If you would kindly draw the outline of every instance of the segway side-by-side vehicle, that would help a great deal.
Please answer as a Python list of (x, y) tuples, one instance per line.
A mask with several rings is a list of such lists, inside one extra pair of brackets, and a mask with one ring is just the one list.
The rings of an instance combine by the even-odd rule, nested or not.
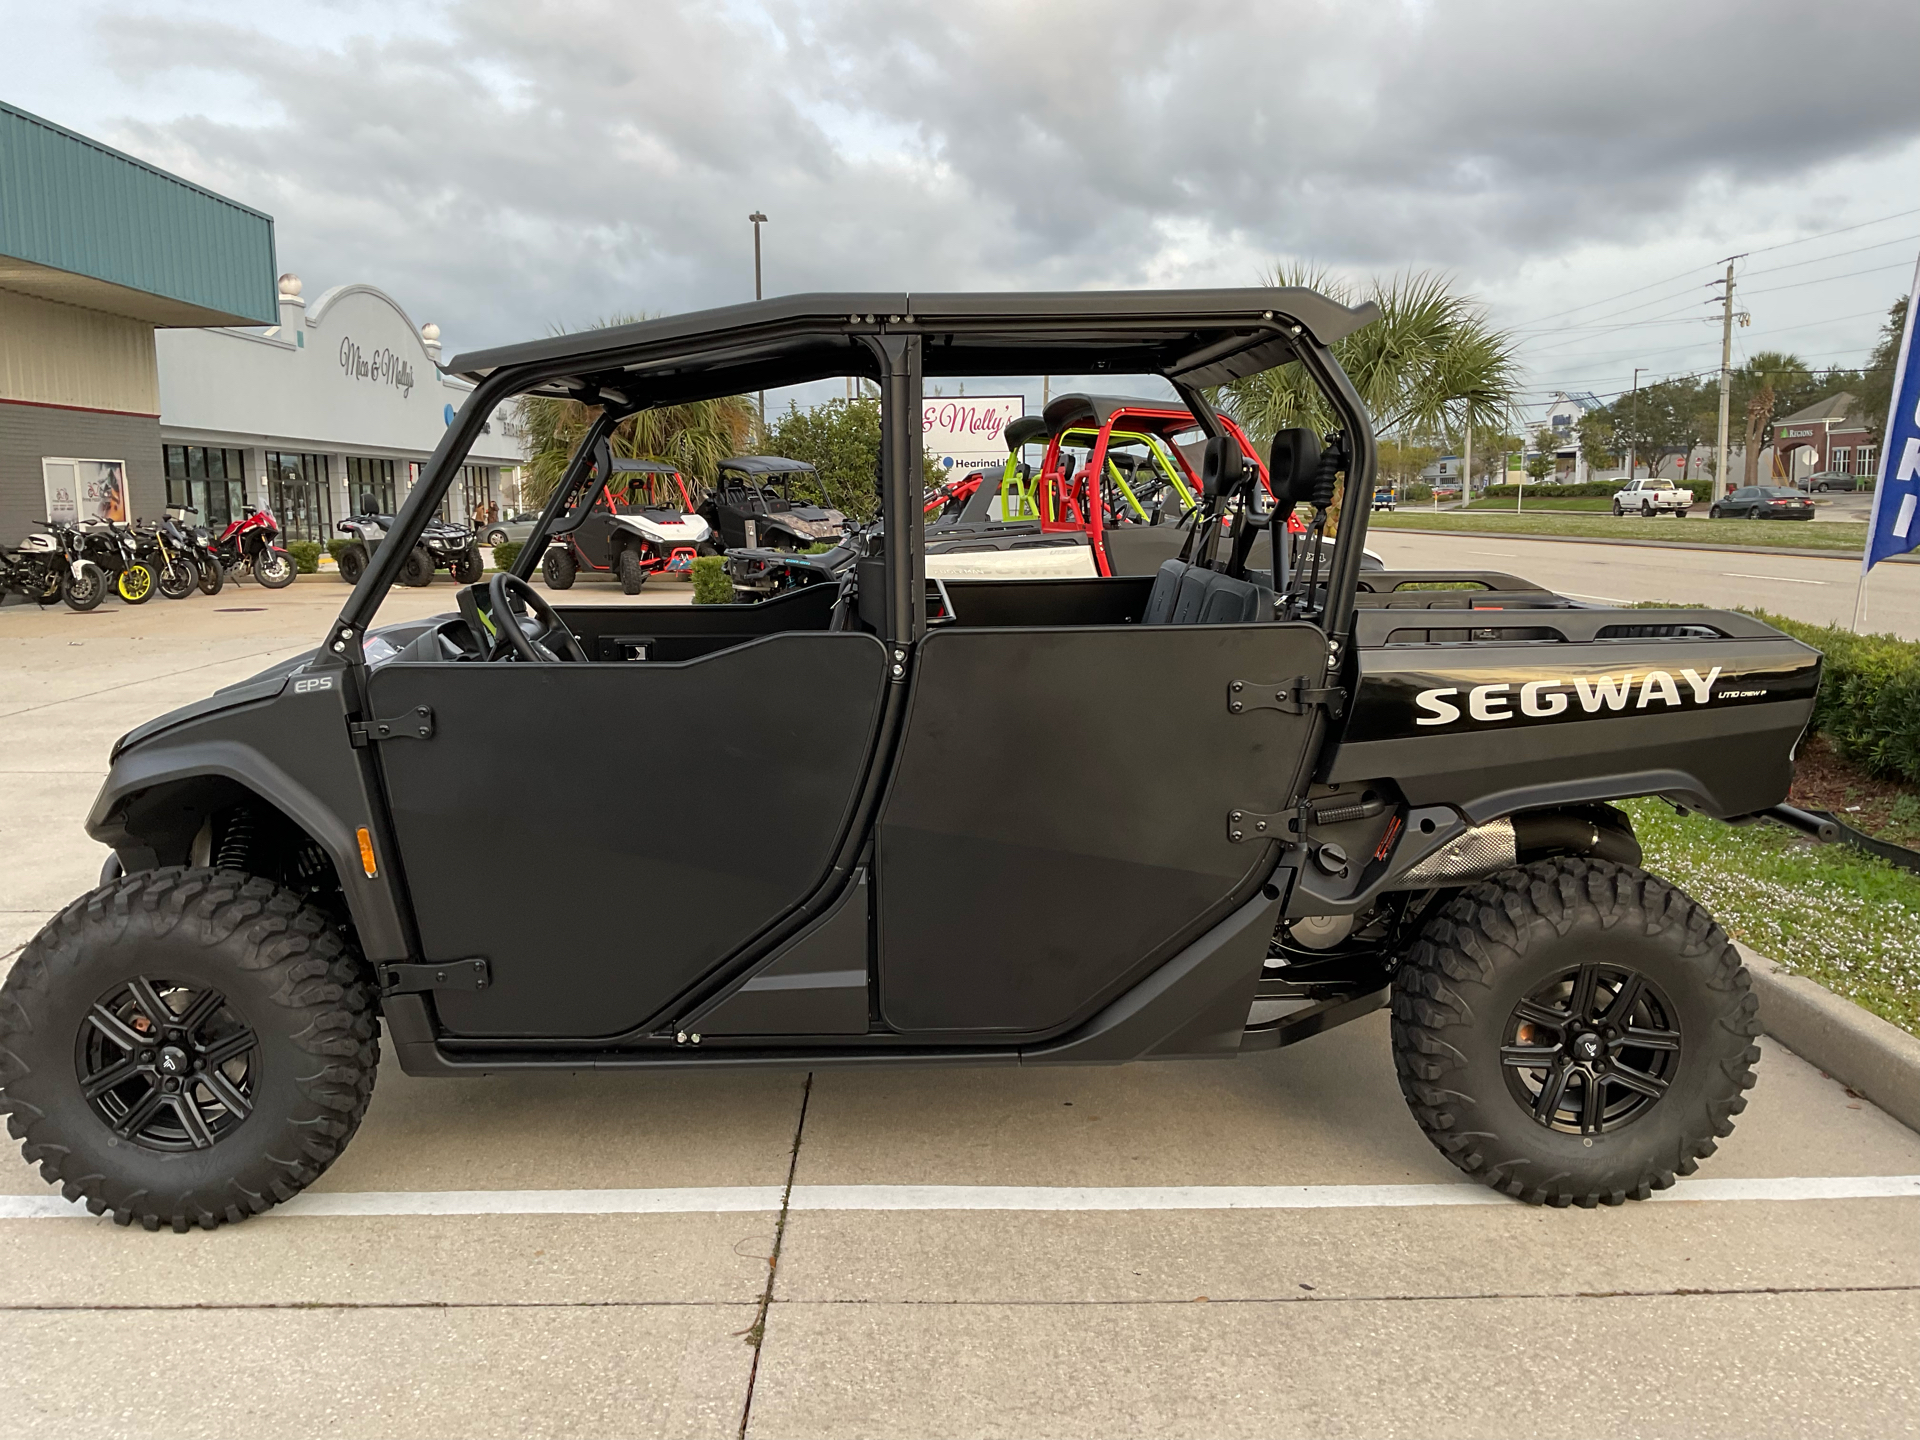
[(819, 544), (839, 542), (849, 527), (843, 512), (796, 493), (796, 487), (819, 484), (812, 464), (779, 456), (733, 456), (719, 462), (717, 482), (701, 502), (699, 513), (712, 529), (715, 548), (723, 553), (736, 548), (765, 548), (805, 551)]
[[(1743, 614), (1588, 607), (1506, 574), (1361, 570), (1368, 506), (1350, 503), (1324, 546), (1337, 496), (1371, 494), (1377, 461), (1367, 413), (1328, 347), (1377, 317), (1298, 288), (1173, 292), (807, 295), (552, 337), (457, 360), (475, 386), (319, 647), (124, 735), (86, 826), (115, 852), (104, 876), (29, 942), (0, 991), (0, 1103), (27, 1158), (72, 1201), (150, 1227), (219, 1226), (289, 1199), (327, 1168), (361, 1123), (384, 1040), (405, 1072), (447, 1078), (552, 1069), (1062, 1064), (1241, 1055), (1300, 1040), (1390, 1004), (1393, 1063), (1415, 1119), (1459, 1169), (1527, 1202), (1613, 1204), (1669, 1186), (1729, 1133), (1753, 1079), (1757, 1007), (1736, 949), (1701, 904), (1645, 868), (1620, 798), (1654, 796), (1720, 818), (1778, 817), (1820, 678), (1820, 654)], [(681, 607), (555, 604), (528, 580), (549, 531), (589, 493), (598, 444), (639, 409), (809, 382), (856, 374), (882, 394), (882, 524), (842, 579), (756, 603)], [(925, 578), (919, 416), (929, 379), (1047, 373), (1163, 375), (1204, 433), (1199, 502), (1209, 516), (1153, 575), (931, 582)], [(523, 394), (573, 398), (597, 412), (512, 570), (460, 590), (455, 613), (367, 628), (495, 407)], [(503, 802), (473, 774), (510, 767), (525, 802), (577, 787), (596, 738), (639, 717), (674, 764), (648, 773), (649, 801), (677, 824), (635, 826), (625, 805), (576, 807), (568, 825), (502, 851)], [(1338, 419), (1332, 432), (1280, 431), (1266, 454), (1275, 506), (1247, 502), (1258, 475), (1205, 399), (1213, 386), (1293, 365)], [(642, 876), (676, 897), (640, 927), (610, 874)], [(1178, 764), (1140, 764), (1140, 733), (1181, 735)], [(1274, 520), (1300, 504), (1313, 518), (1297, 538)], [(1007, 766), (1007, 754), (1057, 755), (1072, 763)]]
[(697, 512), (680, 470), (665, 462), (614, 457), (604, 441), (597, 449), (589, 483), (568, 510), (547, 527), (536, 526), (535, 537), (547, 536), (539, 568), (549, 589), (568, 590), (581, 570), (616, 574), (624, 593), (637, 594), (651, 577), (662, 572), (689, 575), (696, 555), (712, 552), (712, 531), (707, 521)]

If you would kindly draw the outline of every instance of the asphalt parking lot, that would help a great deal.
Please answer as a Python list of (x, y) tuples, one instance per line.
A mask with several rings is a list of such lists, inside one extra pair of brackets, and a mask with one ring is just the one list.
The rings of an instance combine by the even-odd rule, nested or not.
[[(1920, 1138), (1770, 1042), (1741, 1127), (1701, 1174), (1653, 1202), (1594, 1212), (1531, 1210), (1464, 1183), (1419, 1134), (1394, 1084), (1382, 1015), (1290, 1049), (1237, 1061), (1085, 1070), (956, 1069), (411, 1079), (389, 1065), (356, 1142), (308, 1195), (277, 1212), (215, 1233), (149, 1234), (74, 1215), (20, 1161), (0, 1159), (0, 1343), (10, 1361), (0, 1425), (4, 1435), (1384, 1435), (1891, 1435), (1920, 1425)], [(55, 909), (94, 883), (104, 853), (79, 830), (114, 737), (133, 725), (312, 645), (345, 589), (306, 583), (83, 614), (8, 605), (0, 624), (0, 967)], [(395, 591), (383, 619), (446, 608), (452, 590)], [(664, 586), (636, 603), (680, 603), (685, 586)]]

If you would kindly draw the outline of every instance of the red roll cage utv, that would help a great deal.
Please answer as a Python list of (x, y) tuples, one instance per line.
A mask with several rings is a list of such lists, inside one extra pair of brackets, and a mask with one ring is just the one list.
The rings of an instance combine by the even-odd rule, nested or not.
[(549, 540), (540, 559), (542, 576), (549, 589), (570, 589), (579, 570), (616, 574), (626, 594), (636, 594), (653, 575), (664, 573), (690, 575), (693, 559), (713, 550), (711, 528), (700, 514), (678, 467), (661, 461), (612, 457), (607, 443), (600, 443), (589, 483), (568, 510), (543, 529)]
[[(113, 855), (97, 889), (71, 903), (26, 946), (0, 989), (0, 1112), (48, 1182), (123, 1223), (209, 1228), (267, 1209), (312, 1183), (356, 1132), (374, 1084), (382, 1037), (407, 1073), (448, 1077), (591, 1069), (1057, 1064), (1243, 1055), (1310, 1037), (1389, 1003), (1392, 1059), (1415, 1120), (1460, 1170), (1532, 1203), (1615, 1204), (1672, 1184), (1729, 1133), (1754, 1080), (1756, 1005), (1738, 952), (1702, 905), (1642, 867), (1629, 816), (1606, 802), (1645, 795), (1725, 819), (1810, 819), (1782, 805), (1820, 681), (1818, 652), (1740, 613), (1585, 606), (1509, 575), (1361, 571), (1368, 507), (1348, 505), (1332, 545), (1319, 544), (1338, 495), (1371, 493), (1377, 450), (1365, 407), (1329, 347), (1377, 317), (1302, 289), (798, 296), (561, 335), (457, 358), (474, 387), (319, 646), (122, 736), (86, 827)], [(639, 410), (845, 376), (880, 387), (882, 524), (841, 580), (745, 605), (552, 604), (529, 581), (544, 537), (582, 496), (599, 442)], [(1044, 373), (1165, 376), (1205, 435), (1195, 545), (1151, 574), (929, 583), (922, 520), (921, 419), (926, 378)], [(458, 611), (372, 630), (379, 607), (495, 408), (525, 393), (571, 399), (598, 412), (513, 568), (458, 591)], [(1331, 432), (1281, 431), (1266, 456), (1274, 508), (1206, 389), (1294, 365), (1337, 417)], [(676, 763), (648, 771), (647, 802), (675, 825), (635, 825), (629, 803), (577, 806), (530, 844), (510, 839), (605, 763), (576, 740), (634, 723)], [(631, 896), (608, 873), (673, 896), (636, 930)], [(1142, 763), (1141, 733), (1180, 736), (1175, 760)], [(1273, 522), (1299, 503), (1314, 516), (1302, 537)], [(512, 774), (515, 794), (471, 783), (481, 771)], [(1071, 763), (1007, 765), (1007, 755), (1071, 756)]]

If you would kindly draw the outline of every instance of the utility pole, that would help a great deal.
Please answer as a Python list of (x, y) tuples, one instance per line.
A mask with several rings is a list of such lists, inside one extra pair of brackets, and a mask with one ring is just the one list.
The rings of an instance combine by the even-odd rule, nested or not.
[(1638, 374), (1646, 372), (1647, 367), (1636, 367), (1633, 372), (1632, 395), (1630, 406), (1629, 467), (1628, 480), (1635, 479), (1637, 467), (1637, 388)]
[(1472, 433), (1473, 411), (1470, 400), (1465, 410), (1465, 433), (1463, 465), (1463, 480), (1462, 491), (1466, 502), (1471, 503), (1472, 497), (1471, 483), (1472, 473), (1473, 437)]
[(1723, 330), (1719, 390), (1718, 431), (1713, 489), (1713, 500), (1722, 499), (1726, 493), (1726, 475), (1730, 412), (1730, 387), (1731, 383), (1730, 360), (1731, 332), (1733, 320), (1734, 263), (1745, 254), (1728, 257), (1721, 300), (1723, 307)]
[[(768, 222), (768, 216), (757, 210), (748, 217), (753, 226), (755, 297), (757, 302), (763, 298), (762, 275), (761, 225)], [(763, 440), (765, 435), (765, 401), (764, 390), (758, 394), (758, 414), (760, 434)]]

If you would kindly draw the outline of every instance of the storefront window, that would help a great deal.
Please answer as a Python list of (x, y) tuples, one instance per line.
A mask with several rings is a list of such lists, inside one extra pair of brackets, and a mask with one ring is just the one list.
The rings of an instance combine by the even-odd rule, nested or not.
[(269, 451), (266, 456), (270, 507), (280, 526), (283, 538), (325, 542), (332, 533), (331, 494), (327, 457), (318, 454)]
[(346, 458), (348, 504), (357, 514), (365, 511), (365, 497), (371, 496), (373, 503), (372, 513), (390, 515), (397, 513), (398, 499), (395, 488), (394, 462), (390, 459), (350, 456)]
[(244, 456), (241, 450), (199, 446), (163, 445), (167, 507), (195, 510), (195, 521), (218, 532), (244, 512), (245, 492)]

